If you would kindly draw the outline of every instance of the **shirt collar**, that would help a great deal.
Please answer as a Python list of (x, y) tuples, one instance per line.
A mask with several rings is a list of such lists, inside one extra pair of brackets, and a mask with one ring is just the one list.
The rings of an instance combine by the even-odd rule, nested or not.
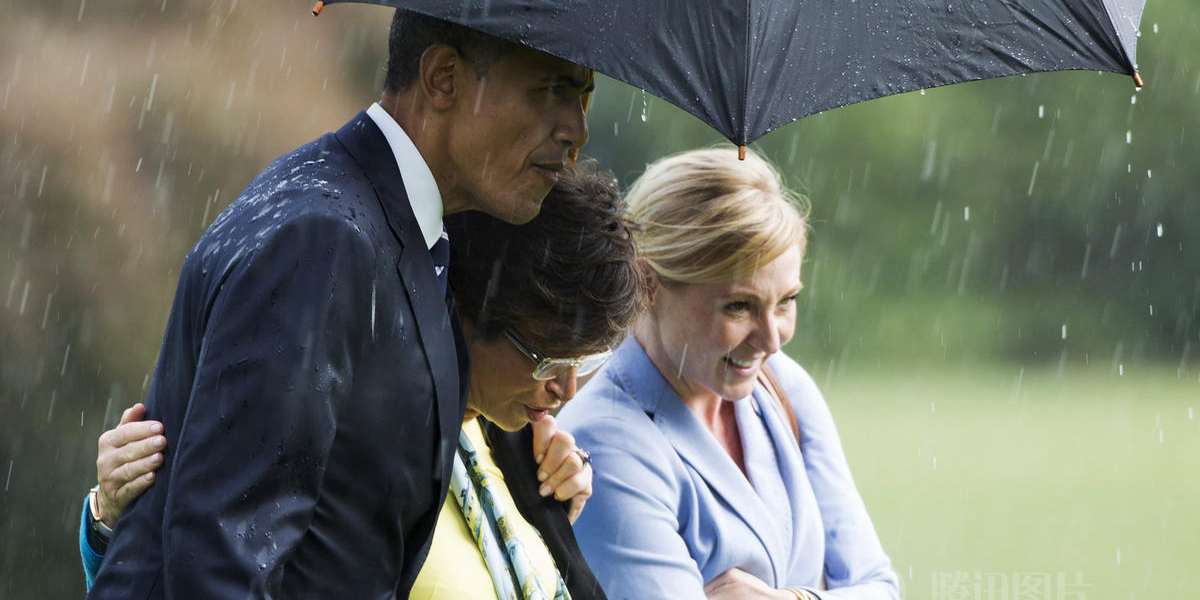
[(415, 217), (427, 247), (431, 248), (443, 234), (443, 201), (435, 179), (427, 164), (408, 135), (382, 106), (376, 102), (367, 109), (367, 114), (380, 129), (393, 153), (398, 167)]

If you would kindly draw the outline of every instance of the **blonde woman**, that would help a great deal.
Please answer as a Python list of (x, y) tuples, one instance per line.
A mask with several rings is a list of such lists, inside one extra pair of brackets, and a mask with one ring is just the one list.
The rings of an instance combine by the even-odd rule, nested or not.
[(852, 479), (831, 415), (818, 389), (803, 368), (779, 350), (793, 337), (807, 227), (805, 213), (769, 164), (752, 152), (741, 162), (732, 148), (685, 152), (651, 164), (626, 197), (640, 254), (656, 275), (650, 310), (641, 316), (612, 359), (561, 413), (559, 423), (590, 451), (595, 471), (593, 497), (575, 527), (584, 555), (610, 598), (743, 598), (898, 599), (898, 582)]

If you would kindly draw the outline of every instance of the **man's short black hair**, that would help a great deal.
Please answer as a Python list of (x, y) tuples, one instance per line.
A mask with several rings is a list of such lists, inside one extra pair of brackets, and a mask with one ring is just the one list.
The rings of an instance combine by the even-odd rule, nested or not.
[(515, 44), (463, 26), (406, 10), (396, 9), (389, 35), (389, 55), (384, 90), (389, 93), (400, 92), (417, 79), (422, 54), (431, 45), (444, 44), (457, 49), (473, 66), (477, 74), (482, 77), (493, 62), (505, 53), (519, 47)]

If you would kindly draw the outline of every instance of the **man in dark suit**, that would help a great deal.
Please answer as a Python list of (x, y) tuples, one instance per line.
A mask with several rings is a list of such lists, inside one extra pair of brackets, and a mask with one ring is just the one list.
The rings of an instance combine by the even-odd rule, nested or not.
[(447, 246), (441, 216), (476, 209), (511, 223), (524, 223), (535, 215), (571, 151), (587, 139), (582, 100), (590, 90), (590, 73), (581, 67), (436, 20), (398, 12), (391, 29), (387, 83), (381, 100), (340, 128), (274, 162), (215, 220), (186, 258), (147, 403), (147, 417), (163, 422), (169, 445), (155, 485), (123, 513), (90, 598), (406, 597), (423, 559), (445, 492), (464, 407), (466, 356), (457, 321), (446, 302)]

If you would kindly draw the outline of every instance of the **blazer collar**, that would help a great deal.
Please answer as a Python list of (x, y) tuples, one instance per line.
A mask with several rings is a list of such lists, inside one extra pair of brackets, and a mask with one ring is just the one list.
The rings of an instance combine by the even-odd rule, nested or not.
[[(393, 152), (381, 130), (364, 110), (346, 123), (335, 135), (361, 168), (375, 190), (389, 227), (401, 245), (428, 249), (412, 208), (406, 188)], [(411, 229), (411, 235), (406, 234), (405, 228)]]
[(777, 580), (781, 571), (781, 557), (773, 542), (778, 536), (771, 533), (773, 526), (767, 515), (767, 506), (761, 500), (746, 477), (714, 437), (680, 399), (674, 390), (654, 365), (638, 341), (631, 334), (620, 346), (614, 356), (612, 368), (619, 387), (623, 388), (643, 409), (669, 441), (680, 458), (701, 476), (711, 489), (742, 519), (758, 538), (768, 555)]
[(436, 180), (420, 152), (406, 132), (378, 102), (373, 104), (365, 111), (383, 135), (394, 157), (416, 221), (419, 226), (427, 248), (431, 248), (441, 236), (443, 231), (443, 201)]
[(448, 479), (465, 406), (463, 400), (466, 391), (465, 352), (457, 324), (437, 281), (432, 260), (408, 199), (408, 195), (393, 153), (380, 129), (365, 112), (361, 112), (337, 132), (336, 136), (359, 166), (372, 185), (391, 231), (401, 246), (396, 268), (415, 316), (415, 324), (434, 382), (439, 427), (443, 435), (438, 455), (440, 464), (435, 465), (435, 481), (440, 485)]

